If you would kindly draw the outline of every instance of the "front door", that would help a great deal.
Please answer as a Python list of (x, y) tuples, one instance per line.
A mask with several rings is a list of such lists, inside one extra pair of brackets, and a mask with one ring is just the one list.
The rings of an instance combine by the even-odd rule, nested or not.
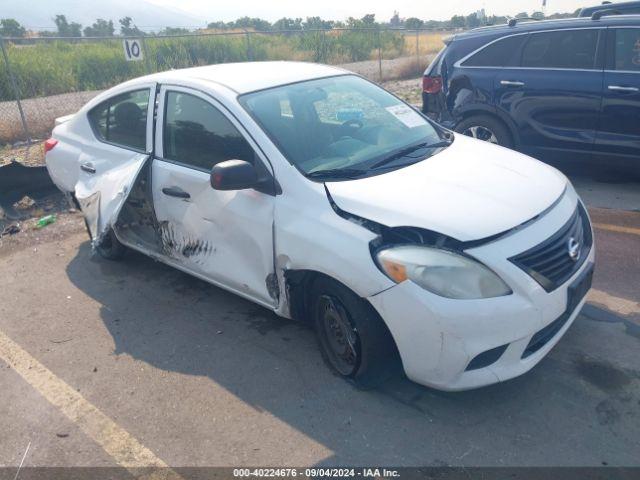
[(166, 86), (160, 92), (156, 136), (156, 154), (152, 169), (153, 198), (161, 235), (163, 253), (185, 269), (257, 302), (272, 306), (277, 302), (268, 287), (274, 268), (272, 227), (274, 211), (274, 197), (251, 189), (234, 191), (217, 191), (210, 186), (210, 172), (213, 165), (224, 160), (237, 159), (266, 164), (235, 119), (225, 114), (224, 108), (213, 98), (203, 93), (180, 87)]
[(596, 28), (550, 31), (531, 33), (522, 48), (519, 66), (500, 70), (495, 80), (496, 104), (516, 122), (520, 138), (520, 147), (524, 152), (543, 159), (589, 159), (592, 153), (601, 103), (602, 66), (597, 53), (602, 29)]
[(597, 157), (603, 159), (603, 164), (612, 163), (622, 166), (636, 168), (640, 167), (640, 28), (617, 28), (609, 30), (607, 42), (607, 64), (604, 76), (602, 109), (595, 149)]

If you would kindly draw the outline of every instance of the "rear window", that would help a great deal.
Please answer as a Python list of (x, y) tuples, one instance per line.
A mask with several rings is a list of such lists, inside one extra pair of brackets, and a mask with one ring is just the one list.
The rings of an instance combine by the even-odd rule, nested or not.
[(640, 71), (640, 28), (630, 28), (628, 29), (615, 29), (615, 36), (614, 69), (621, 71)]
[(532, 68), (553, 68), (576, 69), (595, 69), (596, 63), (596, 54), (599, 29), (584, 29), (582, 30), (566, 30), (531, 34), (523, 50), (521, 66)]
[(517, 35), (500, 39), (488, 45), (463, 62), (461, 66), (486, 67), (492, 67), (515, 66), (516, 59), (516, 55), (519, 51), (527, 35)]
[(146, 123), (150, 89), (143, 89), (122, 94), (111, 98), (101, 103), (90, 111), (88, 115), (91, 125), (97, 137), (101, 140), (128, 148), (142, 151), (146, 150)]

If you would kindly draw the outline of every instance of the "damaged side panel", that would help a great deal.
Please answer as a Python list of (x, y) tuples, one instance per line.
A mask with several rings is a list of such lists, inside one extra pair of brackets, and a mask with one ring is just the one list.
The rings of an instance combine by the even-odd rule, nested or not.
[[(202, 171), (156, 158), (152, 165), (153, 202), (157, 217), (162, 254), (193, 272), (244, 296), (272, 307), (277, 303), (278, 292), (270, 275), (274, 273), (273, 240), (274, 197), (251, 189), (228, 191), (214, 190), (210, 184), (210, 175)], [(165, 193), (182, 192), (179, 197)]]

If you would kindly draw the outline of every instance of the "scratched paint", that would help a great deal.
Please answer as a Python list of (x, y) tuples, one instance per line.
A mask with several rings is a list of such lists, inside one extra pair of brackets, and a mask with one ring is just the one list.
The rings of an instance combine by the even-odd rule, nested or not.
[(207, 257), (214, 253), (215, 249), (211, 243), (205, 240), (192, 238), (185, 235), (171, 223), (166, 220), (160, 223), (160, 233), (162, 249), (164, 253), (174, 258), (187, 258), (197, 263), (202, 263), (205, 259), (200, 257)]

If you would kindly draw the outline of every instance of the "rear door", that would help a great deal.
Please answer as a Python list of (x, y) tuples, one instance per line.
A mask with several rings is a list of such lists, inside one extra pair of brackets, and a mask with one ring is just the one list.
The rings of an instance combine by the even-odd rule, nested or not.
[(640, 27), (632, 28), (610, 28), (607, 37), (607, 48), (606, 69), (604, 75), (603, 98), (601, 115), (595, 148), (596, 158), (603, 162), (614, 163), (621, 166), (636, 168), (640, 167)]
[(275, 304), (275, 294), (271, 288), (274, 269), (273, 246), (273, 224), (274, 196), (253, 190), (224, 191), (214, 190), (210, 184), (210, 171), (217, 162), (233, 159), (245, 160), (271, 170), (256, 145), (233, 116), (211, 96), (195, 90), (176, 86), (165, 86), (160, 89), (159, 113), (156, 130), (156, 155), (152, 167), (153, 201), (160, 230), (163, 253), (183, 268), (255, 301), (271, 306)]
[(495, 80), (496, 105), (515, 121), (519, 133), (520, 149), (532, 155), (545, 159), (589, 159), (595, 140), (602, 93), (603, 70), (601, 56), (604, 28), (585, 28), (530, 33), (521, 51), (519, 66), (500, 70)]
[(113, 224), (140, 170), (150, 156), (152, 136), (153, 95), (155, 95), (155, 84), (140, 84), (134, 89), (117, 94), (94, 107), (88, 113), (89, 124), (95, 138), (88, 132), (86, 143), (82, 146), (78, 164), (73, 167), (78, 169), (75, 195), (83, 212), (93, 241), (97, 243)]

